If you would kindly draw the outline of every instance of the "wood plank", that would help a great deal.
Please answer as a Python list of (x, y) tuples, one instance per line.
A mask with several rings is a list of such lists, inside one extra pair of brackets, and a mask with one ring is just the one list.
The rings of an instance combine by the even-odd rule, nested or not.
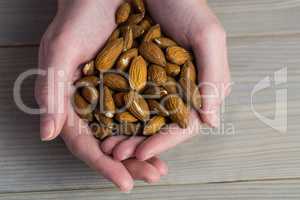
[(68, 200), (78, 200), (85, 199), (94, 200), (103, 199), (107, 200), (130, 199), (141, 200), (145, 199), (152, 200), (163, 200), (167, 199), (186, 200), (186, 199), (193, 200), (230, 200), (234, 199), (245, 200), (272, 200), (276, 199), (280, 200), (284, 199), (295, 200), (300, 198), (300, 180), (287, 180), (285, 181), (274, 181), (252, 182), (213, 184), (191, 185), (160, 186), (139, 187), (135, 188), (133, 192), (129, 194), (122, 194), (115, 190), (108, 189), (86, 190), (59, 191), (27, 193), (7, 194), (0, 194), (0, 199), (3, 200), (36, 200), (34, 199), (43, 200), (61, 199)]
[[(290, 34), (300, 32), (300, 25), (297, 20), (300, 18), (300, 0), (288, 0), (284, 1), (280, 0), (266, 0), (262, 1), (258, 0), (209, 0), (209, 2), (220, 18), (229, 36), (243, 36), (271, 34), (270, 35), (287, 33)], [(0, 27), (2, 27), (0, 33), (0, 45), (11, 45), (38, 44), (42, 34), (53, 17), (56, 9), (56, 1), (50, 0), (46, 0), (42, 1), (38, 0), (29, 0), (25, 1), (13, 0), (2, 0), (0, 3)]]
[(0, 25), (1, 29), (0, 34), (0, 45), (17, 45), (38, 44), (42, 35), (45, 31), (48, 25), (52, 19), (56, 11), (56, 0), (42, 0), (44, 1), (36, 0), (28, 0), (24, 1), (16, 0), (1, 0), (0, 5)]
[[(230, 62), (235, 83), (232, 96), (226, 102), (226, 112), (224, 116), (225, 132), (203, 133), (187, 143), (183, 144), (163, 155), (170, 165), (170, 174), (158, 184), (185, 184), (244, 180), (300, 177), (299, 163), (300, 145), (299, 125), (300, 109), (298, 105), (300, 96), (297, 92), (300, 88), (300, 71), (299, 67), (300, 61), (300, 37), (275, 37), (240, 39), (233, 39), (229, 40), (230, 52)], [(47, 144), (40, 143), (38, 136), (38, 117), (27, 115), (18, 110), (13, 100), (12, 91), (14, 81), (20, 73), (30, 68), (36, 68), (36, 61), (37, 49), (30, 47), (24, 48), (10, 48), (0, 49), (0, 72), (2, 76), (0, 82), (0, 192), (9, 192), (93, 188), (111, 187), (112, 185), (105, 181), (70, 155), (60, 140)], [(250, 94), (255, 84), (267, 76), (273, 77), (273, 73), (283, 67), (288, 67), (288, 132), (284, 134), (279, 133), (265, 124), (256, 117), (251, 110), (250, 103)], [(273, 90), (265, 90), (255, 96), (254, 107), (264, 116), (272, 117), (274, 113), (275, 99)], [(23, 86), (23, 97), (28, 105), (35, 105), (33, 98), (33, 80), (29, 79)], [(228, 131), (232, 124), (235, 130), (234, 134)], [(144, 185), (140, 181), (137, 185)]]
[(286, 34), (299, 33), (300, 29), (300, 24), (296, 22), (300, 15), (300, 0), (288, 0), (284, 1), (280, 0), (230, 0), (208, 0), (209, 3), (216, 12), (218, 16), (223, 24), (229, 36), (233, 37), (236, 36), (269, 35)]

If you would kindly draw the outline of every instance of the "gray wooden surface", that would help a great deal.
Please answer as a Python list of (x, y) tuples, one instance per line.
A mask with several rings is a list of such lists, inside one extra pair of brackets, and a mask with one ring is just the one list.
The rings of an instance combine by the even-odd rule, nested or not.
[[(0, 144), (0, 199), (6, 200), (15, 199), (107, 199), (164, 199), (168, 198), (183, 199), (299, 199), (300, 195), (300, 134), (300, 108), (299, 104), (300, 74), (300, 1), (296, 0), (210, 0), (209, 2), (220, 18), (228, 33), (229, 54), (234, 86), (232, 94), (226, 101), (224, 120), (225, 129), (233, 124), (235, 130), (234, 134), (199, 135), (194, 139), (164, 154), (163, 158), (170, 164), (170, 174), (162, 179), (160, 183), (150, 186), (138, 181), (137, 187), (132, 194), (126, 196), (118, 194), (112, 185), (90, 170), (82, 163), (69, 154), (64, 145), (60, 140), (45, 144), (41, 143), (38, 136), (38, 116), (26, 115), (17, 108), (13, 100), (13, 84), (18, 75), (27, 69), (36, 67), (37, 59), (37, 45), (43, 31), (55, 13), (55, 0), (1, 0), (0, 5)], [(287, 67), (288, 83), (280, 87), (288, 89), (288, 128), (286, 133), (281, 133), (266, 125), (253, 114), (250, 104), (250, 93), (259, 81), (268, 76), (273, 80), (274, 72)], [(268, 117), (274, 116), (275, 108), (275, 88), (260, 91), (254, 98), (254, 107), (261, 114)], [(29, 105), (35, 105), (33, 98), (33, 77), (22, 86), (23, 99)], [(280, 105), (278, 111), (284, 108)]]

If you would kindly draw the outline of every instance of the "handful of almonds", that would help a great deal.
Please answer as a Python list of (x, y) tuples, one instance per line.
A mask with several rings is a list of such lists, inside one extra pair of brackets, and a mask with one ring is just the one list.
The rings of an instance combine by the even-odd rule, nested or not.
[(75, 85), (77, 89), (74, 95), (73, 104), (75, 110), (80, 117), (88, 122), (94, 135), (101, 140), (114, 135), (141, 135), (150, 136), (155, 134), (168, 124), (172, 123), (176, 123), (182, 128), (188, 128), (189, 112), (192, 107), (198, 111), (201, 107), (201, 97), (196, 82), (196, 70), (193, 60), (192, 54), (185, 49), (181, 47), (173, 40), (163, 35), (159, 24), (154, 24), (152, 20), (147, 14), (143, 0), (133, 0), (131, 4), (126, 2), (121, 5), (117, 11), (116, 16), (116, 22), (118, 26), (111, 35), (102, 51), (98, 54), (96, 58), (83, 66), (82, 71), (82, 77), (76, 81)]

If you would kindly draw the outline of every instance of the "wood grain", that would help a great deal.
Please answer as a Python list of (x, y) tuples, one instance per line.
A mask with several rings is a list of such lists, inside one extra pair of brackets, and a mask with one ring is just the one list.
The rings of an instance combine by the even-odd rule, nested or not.
[(216, 184), (185, 185), (164, 186), (137, 187), (131, 194), (122, 194), (116, 190), (108, 189), (86, 190), (59, 191), (47, 192), (26, 193), (8, 194), (0, 194), (0, 200), (30, 200), (34, 199), (45, 200), (59, 199), (70, 200), (79, 200), (83, 199), (94, 200), (103, 199), (107, 200), (130, 199), (141, 200), (145, 199), (152, 200), (163, 200), (167, 199), (186, 200), (186, 199), (193, 200), (231, 200), (235, 199), (242, 200), (283, 200), (281, 199), (298, 200), (300, 197), (300, 181), (286, 180), (280, 181), (247, 182), (236, 183)]
[[(230, 37), (235, 36), (269, 35), (284, 34), (294, 34), (300, 32), (300, 24), (297, 22), (300, 17), (300, 0), (262, 0), (208, 0), (209, 3), (216, 12)], [(0, 3), (0, 25), (1, 29), (0, 34), (0, 45), (4, 46), (13, 45), (27, 45), (38, 44), (43, 33), (55, 14), (56, 6), (55, 0), (46, 0), (42, 1), (38, 0), (28, 0), (24, 1), (16, 0), (2, 0)]]
[[(213, 182), (255, 180), (282, 178), (300, 178), (299, 166), (300, 143), (299, 126), (300, 109), (298, 105), (300, 97), (299, 92), (300, 72), (299, 68), (300, 60), (300, 36), (288, 37), (260, 37), (244, 39), (229, 39), (230, 59), (234, 84), (232, 96), (226, 102), (224, 120), (224, 131), (216, 131), (209, 134), (206, 132), (183, 144), (163, 155), (170, 165), (170, 174), (159, 183), (164, 185), (185, 184), (193, 184)], [(13, 100), (13, 85), (18, 75), (28, 69), (36, 67), (37, 48), (29, 47), (22, 48), (10, 48), (0, 49), (0, 166), (0, 192), (40, 191), (47, 190), (91, 189), (112, 187), (112, 185), (90, 170), (82, 163), (69, 154), (60, 139), (48, 144), (39, 142), (38, 131), (38, 116), (26, 115), (17, 108)], [(265, 124), (254, 115), (250, 106), (250, 95), (254, 85), (267, 76), (273, 77), (273, 73), (286, 66), (288, 70), (288, 133), (280, 133)], [(275, 96), (275, 90), (267, 89), (257, 94), (254, 99), (254, 107), (262, 115), (269, 117), (274, 116)], [(27, 105), (36, 106), (33, 97), (33, 76), (24, 83), (22, 90), (22, 96)], [(283, 110), (281, 101), (278, 111)], [(233, 124), (234, 134), (229, 130)], [(137, 185), (144, 185), (140, 181)], [(287, 86), (283, 84), (283, 89)]]

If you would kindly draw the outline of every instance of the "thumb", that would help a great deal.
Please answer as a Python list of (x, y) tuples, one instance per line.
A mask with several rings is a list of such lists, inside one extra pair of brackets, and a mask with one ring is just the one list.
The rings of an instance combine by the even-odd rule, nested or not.
[(40, 122), (40, 136), (42, 141), (49, 141), (57, 137), (60, 133), (66, 120), (67, 114), (67, 104), (69, 93), (69, 85), (71, 85), (72, 75), (76, 65), (71, 61), (65, 59), (69, 57), (63, 57), (63, 55), (57, 55), (57, 53), (51, 53), (41, 45), (39, 55), (39, 68), (44, 76), (39, 76), (36, 81), (35, 90), (35, 95), (37, 102), (42, 110), (46, 112), (41, 113)]
[(222, 28), (217, 24), (213, 24), (204, 29), (198, 33), (194, 34), (193, 43), (193, 48), (197, 59), (197, 63), (199, 74), (198, 76), (200, 84), (199, 86), (202, 97), (202, 108), (200, 112), (200, 115), (203, 122), (213, 127), (218, 127), (220, 123), (220, 118), (219, 114), (220, 110), (220, 106), (224, 97), (226, 93), (225, 89), (227, 84), (229, 80), (229, 70), (227, 54), (226, 37), (224, 32)]

